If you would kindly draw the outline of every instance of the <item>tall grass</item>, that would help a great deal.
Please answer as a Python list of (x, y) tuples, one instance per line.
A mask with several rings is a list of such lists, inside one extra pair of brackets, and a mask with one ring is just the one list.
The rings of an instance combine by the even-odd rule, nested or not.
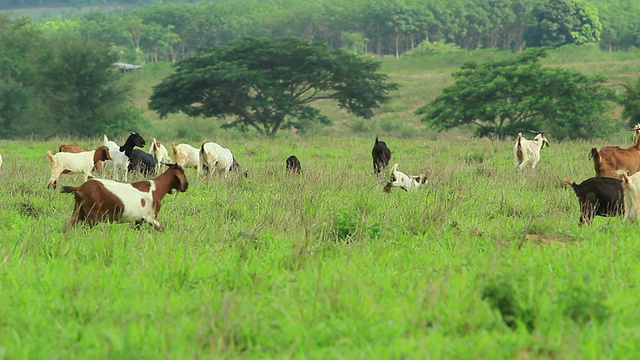
[[(419, 191), (382, 193), (385, 179), (372, 175), (371, 138), (290, 136), (275, 142), (245, 139), (219, 139), (235, 156), (248, 174), (201, 180), (188, 168), (189, 191), (166, 196), (158, 219), (167, 229), (162, 234), (147, 228), (137, 231), (127, 224), (102, 224), (94, 228), (67, 226), (74, 202), (70, 195), (44, 189), (49, 174), (44, 151), (57, 148), (58, 142), (0, 142), (5, 163), (0, 172), (0, 353), (6, 358), (201, 358), (206, 357), (259, 358), (606, 358), (637, 357), (640, 351), (637, 339), (639, 316), (635, 310), (639, 272), (637, 264), (637, 227), (618, 218), (596, 218), (590, 227), (578, 227), (578, 200), (562, 181), (567, 175), (580, 182), (594, 173), (586, 154), (592, 145), (580, 142), (553, 143), (544, 150), (536, 171), (514, 172), (511, 142), (448, 139), (444, 140), (384, 138), (404, 173), (428, 172), (430, 182)], [(285, 158), (293, 153), (300, 158), (304, 172), (296, 178), (285, 175)], [(59, 185), (80, 184), (80, 176), (63, 175)]]

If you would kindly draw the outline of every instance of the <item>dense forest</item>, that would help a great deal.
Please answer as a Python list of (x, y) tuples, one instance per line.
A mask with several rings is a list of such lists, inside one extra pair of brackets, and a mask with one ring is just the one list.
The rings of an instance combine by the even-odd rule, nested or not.
[(453, 46), (464, 49), (491, 48), (516, 51), (533, 46), (559, 46), (567, 44), (597, 43), (601, 48), (614, 51), (640, 46), (640, 2), (631, 0), (364, 0), (347, 2), (340, 0), (321, 0), (312, 2), (295, 0), (163, 1), (151, 0), (9, 0), (4, 7), (65, 6), (78, 9), (93, 5), (90, 11), (38, 18), (38, 24), (45, 31), (103, 41), (118, 48), (120, 60), (130, 62), (176, 61), (194, 54), (198, 48), (217, 46), (245, 36), (294, 37), (310, 41), (326, 43), (330, 48), (345, 48), (356, 53), (398, 56), (405, 53), (441, 51), (442, 47)]

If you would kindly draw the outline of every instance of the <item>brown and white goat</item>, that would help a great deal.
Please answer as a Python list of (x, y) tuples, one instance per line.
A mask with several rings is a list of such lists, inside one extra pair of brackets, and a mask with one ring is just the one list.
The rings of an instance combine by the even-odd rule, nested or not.
[[(73, 144), (61, 144), (59, 147), (59, 152), (76, 153), (85, 152), (90, 151), (90, 150), (80, 146)], [(101, 172), (103, 168), (103, 164), (102, 162), (98, 162), (93, 169), (95, 171)]]
[[(618, 146), (604, 146), (598, 151), (596, 147), (591, 149), (590, 156), (593, 159), (596, 176), (601, 177), (621, 178), (622, 174), (633, 175), (640, 170), (640, 138), (637, 138), (635, 145), (627, 148), (622, 148)], [(635, 128), (630, 130), (635, 132)]]
[(108, 148), (105, 146), (100, 146), (95, 150), (77, 153), (58, 152), (54, 155), (48, 150), (46, 154), (50, 162), (51, 170), (51, 177), (47, 185), (47, 188), (53, 187), (55, 189), (57, 186), (57, 180), (61, 174), (76, 173), (81, 173), (85, 175), (85, 182), (91, 175), (91, 170), (101, 161), (110, 160), (111, 158)]
[(183, 168), (176, 164), (169, 164), (167, 170), (153, 180), (141, 181), (131, 184), (102, 179), (91, 179), (76, 187), (65, 186), (62, 190), (63, 193), (73, 193), (75, 197), (74, 213), (70, 225), (75, 227), (80, 220), (92, 227), (101, 222), (133, 222), (139, 227), (143, 222), (153, 225), (156, 230), (160, 231), (164, 230), (156, 218), (161, 208), (161, 202), (165, 195), (173, 190), (184, 192), (188, 189), (188, 181), (184, 173)]
[(521, 170), (526, 166), (530, 166), (532, 170), (535, 168), (540, 159), (540, 150), (544, 147), (550, 145), (543, 133), (538, 133), (533, 140), (528, 140), (523, 137), (522, 133), (518, 133), (515, 145), (514, 146), (514, 160), (516, 168)]

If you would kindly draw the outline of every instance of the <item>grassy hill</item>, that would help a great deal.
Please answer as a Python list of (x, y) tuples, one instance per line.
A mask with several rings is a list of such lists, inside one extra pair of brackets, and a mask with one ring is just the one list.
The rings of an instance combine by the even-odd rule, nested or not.
[[(382, 58), (381, 72), (388, 74), (391, 80), (400, 84), (399, 91), (394, 94), (392, 102), (383, 106), (374, 118), (367, 120), (357, 118), (339, 109), (332, 102), (318, 103), (317, 107), (330, 118), (333, 124), (329, 127), (310, 127), (307, 134), (318, 135), (344, 136), (348, 135), (371, 136), (375, 134), (383, 134), (401, 137), (419, 137), (466, 136), (472, 132), (471, 128), (462, 128), (439, 134), (425, 125), (413, 113), (416, 108), (429, 102), (441, 92), (443, 88), (454, 83), (450, 73), (457, 71), (465, 61), (488, 61), (513, 57), (514, 53), (489, 49), (483, 49), (474, 51), (464, 51), (421, 57)], [(603, 75), (607, 77), (609, 86), (620, 90), (622, 83), (636, 80), (640, 74), (640, 51), (634, 49), (626, 52), (606, 52), (593, 47), (584, 46), (562, 48), (551, 52), (549, 57), (543, 60), (544, 65), (574, 69), (589, 75)], [(213, 119), (190, 119), (178, 113), (160, 121), (155, 113), (147, 109), (147, 103), (153, 86), (172, 71), (170, 64), (146, 64), (144, 71), (134, 74), (136, 87), (133, 101), (144, 111), (145, 116), (153, 125), (159, 136), (176, 134), (194, 140), (199, 140), (208, 136), (236, 137), (245, 135), (230, 131), (224, 131), (219, 128), (221, 122)], [(279, 136), (288, 136), (288, 131), (284, 130)], [(623, 127), (621, 120), (621, 131), (624, 132)]]

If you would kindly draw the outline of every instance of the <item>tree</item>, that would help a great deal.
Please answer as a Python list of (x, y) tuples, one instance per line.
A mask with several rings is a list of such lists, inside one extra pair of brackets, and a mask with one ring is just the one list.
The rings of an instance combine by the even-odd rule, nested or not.
[(546, 48), (534, 48), (523, 52), (514, 59), (477, 64), (476, 62), (465, 63), (459, 71), (452, 75), (457, 80), (430, 103), (417, 109), (415, 114), (423, 116), (422, 121), (428, 122), (431, 126), (440, 130), (444, 130), (468, 124), (477, 125), (476, 136), (496, 136), (501, 138), (528, 130), (544, 130), (550, 133), (556, 138), (590, 138), (597, 135), (601, 136), (611, 131), (614, 123), (603, 116), (610, 108), (610, 102), (613, 98), (613, 90), (603, 87), (604, 77), (588, 77), (576, 71), (556, 68), (543, 68), (539, 60), (548, 54)]
[(387, 82), (387, 75), (376, 73), (380, 63), (363, 59), (340, 50), (330, 51), (325, 45), (293, 39), (244, 38), (226, 45), (207, 50), (203, 54), (182, 60), (176, 64), (176, 72), (154, 86), (148, 107), (158, 112), (162, 118), (171, 113), (182, 112), (192, 117), (199, 116), (224, 118), (231, 115), (236, 119), (225, 127), (253, 128), (262, 134), (273, 138), (282, 126), (300, 127), (300, 121), (314, 121), (327, 122), (327, 118), (309, 104), (319, 100), (336, 100), (339, 107), (360, 117), (369, 118), (373, 115), (373, 110), (390, 99), (389, 92), (398, 88), (396, 84)]
[(582, 0), (541, 0), (534, 8), (532, 14), (534, 23), (524, 34), (528, 46), (540, 46), (557, 47), (568, 44), (574, 44), (579, 45), (589, 43), (599, 43), (602, 30), (602, 25), (599, 19), (598, 12), (596, 8)]
[(130, 101), (132, 86), (122, 79), (122, 76), (112, 64), (117, 61), (114, 53), (110, 52), (109, 47), (99, 42), (87, 42), (77, 38), (66, 37), (51, 40), (48, 47), (44, 49), (39, 61), (40, 69), (37, 91), (48, 107), (52, 115), (52, 123), (55, 124), (54, 131), (58, 134), (81, 136), (93, 136), (107, 132), (113, 134), (129, 132), (141, 118), (140, 112), (134, 108)]
[(620, 96), (619, 103), (623, 108), (622, 116), (626, 119), (628, 119), (628, 125), (633, 126), (638, 123), (640, 123), (640, 79), (637, 79), (635, 83), (628, 83), (623, 85), (625, 89), (625, 93)]

